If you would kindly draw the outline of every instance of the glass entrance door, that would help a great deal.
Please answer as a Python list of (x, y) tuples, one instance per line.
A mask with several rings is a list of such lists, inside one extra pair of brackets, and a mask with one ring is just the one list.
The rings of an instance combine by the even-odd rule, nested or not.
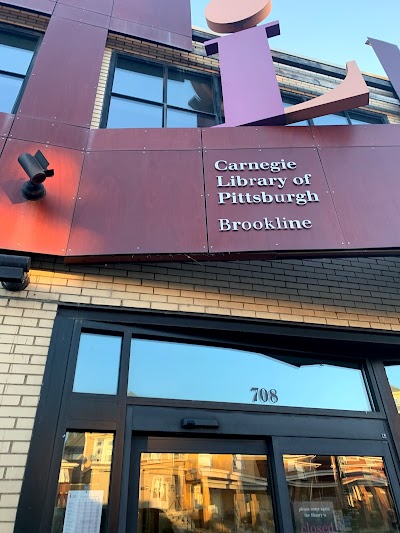
[(176, 438), (148, 437), (134, 440), (132, 458), (128, 510), (128, 531), (134, 533), (212, 533), (327, 533), (331, 532), (378, 533), (394, 533), (400, 531), (400, 524), (396, 510), (397, 484), (393, 482), (396, 476), (388, 451), (388, 446), (378, 442), (326, 441), (322, 439), (298, 439), (274, 438), (269, 441), (221, 440), (198, 438)]
[(248, 443), (237, 441), (216, 442), (211, 440), (173, 439), (148, 438), (146, 451), (139, 445), (134, 452), (139, 482), (137, 487), (132, 486), (131, 495), (138, 494), (131, 507), (137, 507), (131, 514), (131, 530), (140, 533), (166, 533), (211, 532), (221, 533), (238, 532), (258, 532), (275, 533), (277, 529), (275, 523), (273, 502), (270, 477), (270, 465), (266, 442), (256, 442)]
[(294, 532), (299, 533), (344, 532), (371, 533), (392, 533), (400, 531), (398, 515), (396, 509), (395, 497), (398, 496), (398, 484), (394, 482), (396, 478), (387, 445), (382, 443), (359, 441), (353, 445), (351, 441), (326, 441), (312, 442), (316, 439), (303, 439), (291, 442), (287, 439), (279, 439), (284, 473)]
[(391, 492), (389, 488), (383, 457), (302, 454), (298, 455), (287, 455), (283, 457), (294, 522), (295, 533), (325, 531), (389, 532), (398, 531), (398, 521)]

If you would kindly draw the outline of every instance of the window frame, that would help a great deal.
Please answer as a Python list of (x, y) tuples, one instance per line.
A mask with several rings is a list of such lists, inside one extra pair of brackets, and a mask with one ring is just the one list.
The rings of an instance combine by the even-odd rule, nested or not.
[[(159, 128), (166, 129), (174, 129), (166, 127), (167, 115), (167, 110), (171, 109), (209, 117), (215, 118), (217, 124), (221, 124), (222, 120), (222, 95), (218, 75), (192, 69), (173, 66), (175, 65), (145, 59), (141, 57), (114, 50), (112, 54), (106, 86), (100, 123), (100, 129), (118, 129), (107, 127), (111, 102), (113, 96), (129, 101), (133, 101), (155, 106), (162, 108), (162, 124)], [(163, 102), (157, 102), (127, 95), (116, 93), (112, 91), (117, 63), (119, 58), (154, 66), (163, 69)], [(169, 68), (176, 72), (189, 73), (211, 80), (213, 93), (213, 99), (214, 113), (200, 112), (191, 111), (182, 107), (172, 105), (167, 103), (167, 95), (168, 73)], [(132, 129), (142, 129), (137, 127), (132, 126)], [(143, 129), (147, 129), (144, 125)]]
[[(0, 22), (0, 33), (5, 33), (18, 36), (32, 38), (36, 39), (36, 44), (29, 67), (25, 75), (22, 75), (6, 71), (3, 71), (0, 67), (0, 74), (4, 74), (19, 79), (23, 79), (22, 84), (15, 101), (10, 114), (16, 114), (20, 105), (27, 84), (31, 75), (36, 58), (44, 37), (44, 34), (36, 30), (14, 26)], [(8, 113), (2, 111), (0, 113)]]

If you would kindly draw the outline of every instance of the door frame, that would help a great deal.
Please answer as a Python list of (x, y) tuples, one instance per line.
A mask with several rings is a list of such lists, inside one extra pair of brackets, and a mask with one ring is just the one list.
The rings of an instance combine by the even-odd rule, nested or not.
[[(16, 520), (16, 530), (22, 533), (34, 531), (48, 533), (52, 518), (63, 447), (65, 431), (110, 431), (115, 433), (115, 440), (110, 489), (109, 532), (123, 531), (124, 504), (121, 495), (126, 485), (125, 465), (129, 463), (132, 433), (214, 436), (224, 439), (252, 435), (256, 437), (309, 437), (381, 440), (385, 434), (394, 459), (396, 472), (399, 479), (400, 432), (396, 432), (398, 417), (382, 363), (386, 361), (399, 361), (400, 336), (396, 333), (354, 328), (342, 328), (237, 318), (208, 317), (191, 314), (137, 310), (115, 310), (105, 307), (77, 307), (73, 305), (59, 305), (50, 346)], [(182, 401), (126, 397), (129, 359), (125, 355), (121, 362), (118, 395), (112, 396), (73, 393), (72, 388), (79, 338), (82, 331), (103, 334), (120, 333), (123, 338), (123, 354), (129, 354), (130, 339), (134, 333), (168, 341), (179, 338), (181, 342), (234, 348), (271, 354), (295, 354), (300, 360), (315, 359), (340, 363), (348, 361), (357, 362), (366, 369), (376, 411), (366, 413), (270, 406)], [(182, 417), (202, 417), (210, 411), (223, 421), (218, 428), (183, 429), (181, 423)]]
[[(393, 489), (399, 485), (399, 472), (394, 458), (395, 451), (388, 438), (386, 421), (377, 413), (339, 414), (332, 412), (330, 417), (316, 409), (297, 409), (295, 415), (292, 409), (285, 412), (237, 412), (200, 408), (142, 405), (128, 405), (126, 418), (124, 455), (120, 506), (119, 533), (137, 533), (137, 520), (132, 515), (137, 509), (140, 468), (140, 452), (145, 451), (184, 451), (196, 453), (203, 451), (210, 452), (204, 448), (208, 444), (215, 453), (235, 453), (231, 450), (240, 449), (237, 453), (255, 453), (263, 447), (268, 456), (269, 476), (277, 531), (281, 533), (293, 533), (292, 510), (284, 468), (283, 454), (315, 453), (322, 455), (350, 455), (383, 457), (390, 488), (399, 520), (400, 516), (400, 492)], [(182, 422), (189, 418), (212, 421), (217, 420), (219, 427), (187, 429), (182, 427)], [(174, 449), (166, 449), (167, 443), (173, 443)]]

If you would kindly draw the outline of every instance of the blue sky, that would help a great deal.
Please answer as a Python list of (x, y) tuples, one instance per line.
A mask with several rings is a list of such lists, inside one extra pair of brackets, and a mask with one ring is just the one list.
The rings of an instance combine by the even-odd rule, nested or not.
[[(281, 35), (270, 40), (271, 48), (332, 63), (344, 67), (347, 60), (356, 60), (361, 71), (386, 76), (371, 47), (365, 45), (367, 37), (372, 37), (400, 45), (400, 0), (381, 0), (377, 2), (370, 0), (273, 0), (273, 9), (267, 21), (280, 20)], [(192, 25), (207, 28), (204, 13), (205, 7), (209, 0), (191, 0), (192, 12)]]

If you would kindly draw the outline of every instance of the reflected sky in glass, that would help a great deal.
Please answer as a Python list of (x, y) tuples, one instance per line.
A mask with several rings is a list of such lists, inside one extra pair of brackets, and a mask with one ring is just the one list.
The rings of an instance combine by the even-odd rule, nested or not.
[(346, 117), (342, 115), (333, 114), (329, 114), (324, 116), (313, 118), (313, 121), (315, 125), (349, 125), (348, 121)]
[[(299, 368), (263, 355), (231, 349), (138, 339), (132, 339), (128, 389), (128, 394), (134, 396), (250, 404), (257, 405), (295, 406), (302, 407), (366, 411), (371, 410), (361, 371), (357, 369), (342, 368), (330, 365), (312, 365)], [(278, 399), (277, 403), (265, 402), (265, 392), (254, 401), (255, 392), (252, 388), (265, 389), (270, 399), (270, 390), (275, 390)]]
[(74, 383), (73, 388), (73, 392), (116, 395), (118, 387), (118, 378), (120, 362), (121, 345), (122, 343), (121, 337), (94, 334), (82, 333), (80, 340)]
[(23, 81), (21, 78), (0, 74), (0, 112), (11, 113), (22, 85)]
[(163, 109), (162, 106), (155, 105), (126, 99), (114, 96), (111, 98), (107, 126), (109, 128), (162, 128)]
[(123, 58), (119, 58), (114, 76), (112, 92), (161, 103), (163, 100), (163, 68), (158, 66), (130, 60)]
[(1, 33), (0, 36), (0, 70), (14, 73), (24, 75), (26, 74), (33, 56), (36, 45), (36, 41), (18, 36), (5, 33)]

